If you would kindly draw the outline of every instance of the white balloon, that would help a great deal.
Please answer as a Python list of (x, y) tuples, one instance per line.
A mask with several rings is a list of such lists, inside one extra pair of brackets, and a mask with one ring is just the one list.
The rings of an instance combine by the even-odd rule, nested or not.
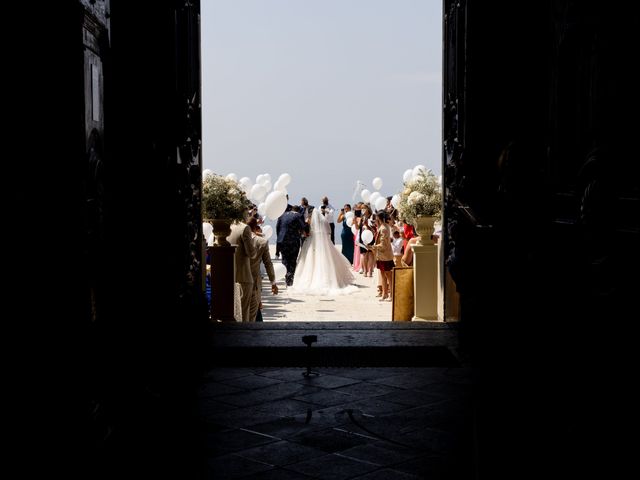
[(274, 220), (281, 216), (286, 209), (287, 205), (287, 200), (286, 196), (283, 192), (279, 191), (273, 191), (267, 196), (265, 200), (266, 208), (266, 214), (270, 219)]
[(351, 228), (352, 233), (353, 233), (355, 236), (358, 231), (355, 225), (354, 224)]
[(264, 216), (266, 213), (266, 204), (265, 202), (261, 202), (258, 206), (258, 213), (260, 216)]
[(253, 185), (249, 177), (242, 177), (239, 181), (240, 184), (245, 192), (248, 193), (250, 192)]
[(266, 225), (262, 227), (262, 229), (263, 237), (268, 240), (273, 234), (273, 229), (270, 225)]
[(262, 185), (264, 186), (267, 192), (269, 192), (271, 190), (272, 186), (271, 182), (268, 180), (264, 181), (263, 181)]
[(353, 211), (350, 211), (346, 213), (345, 216), (346, 219), (353, 218), (355, 215)]
[(387, 200), (386, 198), (381, 196), (382, 197), (377, 198), (375, 202), (375, 206), (376, 210), (384, 210), (387, 204)]
[(287, 271), (285, 266), (281, 263), (274, 263), (273, 265), (275, 277), (276, 281), (284, 279)]
[(237, 182), (238, 180), (238, 178), (236, 174), (234, 173), (229, 173), (226, 177), (227, 179), (232, 180)]
[(375, 206), (375, 203), (376, 201), (381, 195), (378, 191), (371, 193), (368, 200), (371, 205)]
[(214, 172), (213, 171), (209, 169), (205, 169), (204, 171), (203, 169), (202, 175), (203, 179), (207, 178), (209, 176), (214, 174)]
[(413, 177), (413, 169), (406, 169), (403, 175), (403, 180), (405, 183), (411, 181)]
[(365, 245), (370, 243), (373, 239), (373, 233), (369, 230), (363, 230), (361, 235), (362, 243), (366, 244)]
[(397, 208), (401, 198), (399, 194), (395, 194), (392, 198), (391, 203), (394, 208)]
[(258, 202), (262, 202), (265, 198), (265, 196), (267, 192), (264, 186), (259, 184), (255, 184), (251, 189), (250, 194), (250, 198), (255, 201)]
[(278, 180), (283, 187), (288, 185), (291, 181), (291, 177), (288, 173), (285, 173), (281, 174)]
[(346, 219), (346, 223), (348, 227), (352, 227), (353, 225), (353, 217), (349, 217)]
[(361, 197), (365, 202), (369, 202), (371, 193), (368, 189), (363, 189), (361, 193)]
[(255, 180), (255, 184), (262, 184), (263, 178), (264, 178), (263, 174), (260, 174), (256, 176)]
[(414, 180), (418, 178), (421, 172), (422, 173), (427, 174), (427, 168), (423, 165), (418, 165), (414, 167), (412, 173), (413, 177), (412, 177)]
[(263, 184), (267, 182), (271, 182), (271, 175), (267, 173), (266, 173), (264, 174), (263, 175)]
[(214, 240), (214, 236), (212, 232), (207, 238), (207, 245), (209, 246), (213, 246)]
[(379, 190), (382, 188), (383, 182), (381, 178), (379, 177), (377, 177), (373, 179), (372, 183), (373, 187), (377, 190)]
[(208, 238), (210, 234), (211, 235), (213, 231), (213, 227), (210, 223), (204, 222), (203, 223), (203, 234), (204, 238)]

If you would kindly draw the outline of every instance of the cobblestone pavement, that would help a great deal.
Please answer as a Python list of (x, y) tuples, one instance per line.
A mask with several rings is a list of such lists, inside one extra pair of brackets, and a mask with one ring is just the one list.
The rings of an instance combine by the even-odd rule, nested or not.
[(345, 368), (319, 368), (319, 376), (304, 377), (302, 368), (215, 368), (204, 377), (200, 390), (200, 418), (205, 431), (206, 466), (207, 478), (303, 479), (307, 478), (328, 479), (448, 479), (471, 478), (472, 440), (471, 400), (471, 375), (467, 368)]

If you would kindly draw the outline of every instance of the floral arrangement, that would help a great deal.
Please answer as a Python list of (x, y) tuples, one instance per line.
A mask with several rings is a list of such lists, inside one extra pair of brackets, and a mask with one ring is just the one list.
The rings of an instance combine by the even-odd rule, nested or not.
[(202, 190), (202, 210), (204, 219), (227, 219), (233, 221), (244, 221), (246, 215), (249, 202), (244, 191), (237, 182), (215, 174), (209, 174), (203, 179)]
[(401, 220), (412, 225), (416, 226), (416, 218), (422, 216), (431, 216), (436, 217), (436, 220), (440, 220), (442, 208), (442, 193), (440, 183), (435, 175), (430, 170), (426, 172), (420, 171), (418, 175), (411, 180), (404, 183), (404, 189), (401, 194), (398, 206), (398, 210)]

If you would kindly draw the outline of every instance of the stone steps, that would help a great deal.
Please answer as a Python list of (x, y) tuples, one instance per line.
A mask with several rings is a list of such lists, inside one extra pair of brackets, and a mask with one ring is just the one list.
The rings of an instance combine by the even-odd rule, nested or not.
[[(461, 365), (455, 355), (457, 348), (457, 324), (371, 322), (266, 322), (258, 323), (213, 324), (211, 333), (212, 351), (211, 360), (214, 366), (283, 366), (318, 367), (322, 366), (377, 367), (413, 366), (418, 367), (448, 367)], [(310, 348), (303, 342), (302, 337), (315, 335), (317, 339)]]

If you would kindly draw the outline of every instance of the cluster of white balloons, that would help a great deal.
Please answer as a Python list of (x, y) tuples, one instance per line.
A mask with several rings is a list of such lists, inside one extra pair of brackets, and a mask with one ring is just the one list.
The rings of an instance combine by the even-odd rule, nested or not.
[(360, 193), (362, 200), (372, 205), (376, 210), (380, 210), (386, 208), (387, 202), (386, 197), (382, 196), (379, 191), (382, 187), (383, 183), (382, 179), (379, 177), (375, 177), (372, 181), (372, 185), (375, 190), (373, 193), (367, 189), (363, 189)]
[[(291, 176), (287, 173), (281, 174), (277, 180), (272, 184), (272, 178), (270, 174), (264, 173), (257, 176), (253, 185), (249, 177), (243, 177), (238, 181), (250, 200), (252, 200), (258, 207), (258, 214), (262, 216), (275, 220), (283, 214), (287, 206), (287, 191), (286, 187), (291, 181)], [(231, 178), (236, 174), (229, 174), (226, 178)]]
[(403, 177), (403, 181), (406, 183), (418, 179), (421, 173), (427, 174), (432, 172), (423, 165), (418, 165), (413, 168), (405, 170)]
[[(427, 169), (424, 165), (418, 165), (413, 168), (405, 170), (403, 177), (403, 182), (405, 183), (416, 180), (421, 173), (427, 174), (431, 174), (433, 173), (431, 169)], [(442, 188), (442, 175), (438, 175), (438, 183)]]
[[(357, 233), (356, 224), (355, 226), (354, 219), (355, 215), (352, 211), (345, 213), (346, 222), (349, 227), (351, 227), (352, 234), (356, 235)], [(373, 233), (369, 230), (363, 230), (361, 239), (363, 243), (368, 244), (373, 240)]]
[[(370, 204), (376, 210), (381, 210), (386, 208), (387, 204), (387, 199), (379, 192), (384, 184), (380, 177), (375, 177), (371, 183), (375, 191), (373, 192), (367, 189), (361, 190), (360, 195), (363, 201)], [(406, 183), (418, 179), (421, 173), (428, 174), (432, 172), (421, 164), (406, 170), (403, 175), (403, 182)], [(391, 205), (395, 208), (397, 208), (400, 202), (401, 196), (398, 192), (392, 196)], [(442, 178), (440, 175), (439, 179), (440, 183)]]
[[(239, 179), (235, 173), (229, 173), (225, 178), (232, 180), (238, 183), (249, 199), (257, 205), (258, 213), (260, 216), (275, 220), (285, 212), (288, 203), (286, 186), (289, 185), (292, 179), (288, 173), (281, 174), (277, 180), (272, 185), (272, 178), (270, 174), (266, 173), (257, 175), (254, 184), (249, 177), (243, 177)], [(203, 223), (203, 232), (209, 246), (213, 244), (213, 227), (207, 223)], [(262, 225), (263, 238), (269, 239), (273, 234), (273, 228), (269, 225)], [(209, 169), (203, 171), (203, 180), (215, 173)]]

